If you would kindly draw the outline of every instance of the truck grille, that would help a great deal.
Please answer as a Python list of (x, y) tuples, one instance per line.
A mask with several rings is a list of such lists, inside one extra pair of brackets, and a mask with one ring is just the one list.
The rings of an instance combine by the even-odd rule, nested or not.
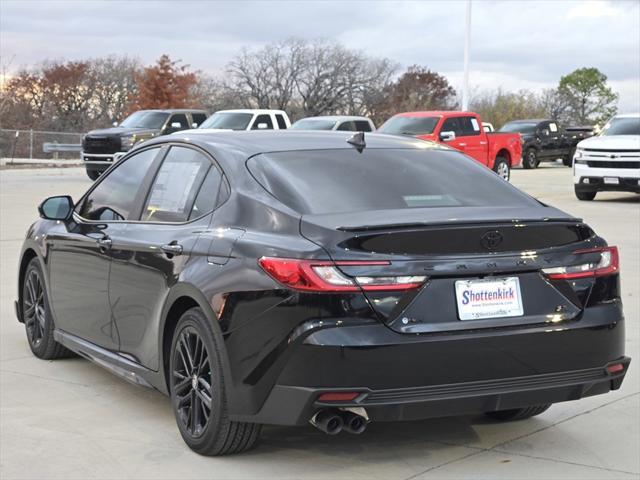
[(636, 169), (640, 169), (640, 161), (616, 161), (594, 160), (590, 160), (586, 162), (590, 168), (613, 168)]
[(87, 135), (83, 140), (83, 150), (85, 153), (100, 154), (112, 154), (120, 151), (121, 145), (120, 137), (114, 136), (91, 136)]

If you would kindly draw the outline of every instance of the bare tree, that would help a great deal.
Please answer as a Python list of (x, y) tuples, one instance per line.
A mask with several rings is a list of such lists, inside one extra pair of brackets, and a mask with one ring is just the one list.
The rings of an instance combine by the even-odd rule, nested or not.
[(538, 97), (535, 93), (528, 90), (521, 90), (517, 92), (506, 92), (500, 88), (494, 91), (491, 91), (478, 94), (471, 102), (471, 109), (480, 114), (483, 120), (490, 122), (497, 128), (512, 120), (530, 118), (538, 118), (547, 116), (547, 113), (541, 105)]
[(105, 124), (122, 120), (127, 111), (129, 100), (137, 94), (138, 90), (136, 77), (143, 70), (139, 59), (127, 57), (107, 56), (109, 57), (95, 59), (89, 64), (95, 81), (93, 108), (93, 119), (95, 124)]

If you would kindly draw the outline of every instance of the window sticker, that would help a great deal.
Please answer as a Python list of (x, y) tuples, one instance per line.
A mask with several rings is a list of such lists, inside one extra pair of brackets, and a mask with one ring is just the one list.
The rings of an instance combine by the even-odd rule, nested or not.
[(477, 119), (475, 118), (471, 118), (471, 123), (474, 130), (475, 131), (480, 131), (479, 125)]
[(557, 132), (558, 130), (558, 128), (556, 124), (554, 123), (550, 123), (549, 126), (549, 130), (552, 132)]
[(181, 213), (185, 211), (189, 197), (201, 166), (201, 162), (184, 162), (172, 162), (171, 168), (163, 169), (159, 172), (148, 203), (147, 211), (152, 212), (159, 211), (177, 213)]

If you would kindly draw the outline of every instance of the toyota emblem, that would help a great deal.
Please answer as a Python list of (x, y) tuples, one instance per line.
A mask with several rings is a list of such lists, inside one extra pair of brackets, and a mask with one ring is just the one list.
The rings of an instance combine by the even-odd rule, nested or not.
[(499, 231), (495, 230), (493, 231), (489, 231), (483, 234), (481, 238), (481, 243), (484, 248), (488, 250), (494, 250), (503, 242), (503, 235)]

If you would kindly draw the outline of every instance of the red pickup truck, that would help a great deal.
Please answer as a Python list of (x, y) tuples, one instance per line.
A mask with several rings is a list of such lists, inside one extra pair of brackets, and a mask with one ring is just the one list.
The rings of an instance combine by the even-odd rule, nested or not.
[(522, 149), (521, 136), (517, 133), (486, 133), (482, 127), (482, 121), (476, 113), (461, 111), (425, 111), (423, 112), (408, 112), (396, 114), (388, 120), (379, 128), (378, 133), (408, 135), (427, 140), (438, 141), (463, 152), (494, 171), (506, 180), (510, 178), (510, 171), (513, 166), (520, 166), (522, 159)]

